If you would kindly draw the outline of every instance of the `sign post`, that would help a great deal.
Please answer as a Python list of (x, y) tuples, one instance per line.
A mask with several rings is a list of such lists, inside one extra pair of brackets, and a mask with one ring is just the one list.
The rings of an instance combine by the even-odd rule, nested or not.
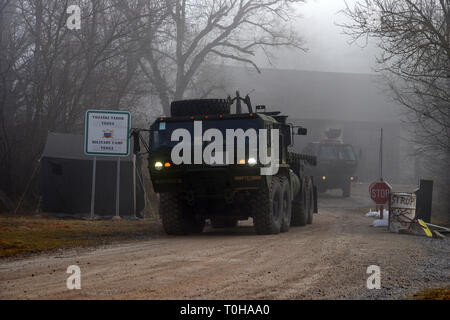
[(133, 156), (133, 210), (134, 218), (136, 218), (136, 203), (137, 199), (136, 194), (136, 152)]
[(379, 154), (380, 161), (380, 176), (382, 180), (383, 178), (383, 139), (384, 137), (383, 132), (383, 128), (381, 128), (380, 146), (380, 156)]
[(120, 219), (120, 159), (122, 158), (118, 157), (117, 160), (116, 182), (116, 212), (115, 219)]
[(390, 200), (390, 196), (392, 189), (388, 183), (384, 181), (383, 176), (383, 139), (384, 137), (383, 132), (383, 128), (381, 128), (380, 145), (379, 155), (380, 169), (380, 180), (371, 184), (369, 187), (369, 191), (371, 199), (377, 204), (377, 210), (380, 205), (380, 218), (383, 219), (384, 211), (384, 205)]
[(93, 162), (93, 167), (92, 186), (91, 201), (91, 205), (90, 218), (93, 219), (94, 219), (95, 203), (95, 194), (96, 176), (96, 170), (97, 158), (95, 155)]
[(91, 219), (93, 219), (95, 211), (95, 194), (96, 172), (97, 156), (112, 156), (117, 157), (116, 196), (116, 218), (120, 218), (120, 159), (129, 155), (130, 149), (131, 114), (129, 112), (117, 111), (90, 110), (86, 112), (85, 127), (85, 154), (94, 156), (92, 185), (91, 208)]

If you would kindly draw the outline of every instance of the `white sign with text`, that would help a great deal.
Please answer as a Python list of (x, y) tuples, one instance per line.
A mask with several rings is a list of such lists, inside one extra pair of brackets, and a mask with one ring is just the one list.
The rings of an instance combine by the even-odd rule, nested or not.
[(131, 115), (129, 112), (115, 111), (90, 110), (86, 112), (85, 135), (85, 152), (87, 155), (114, 156), (128, 156), (130, 151), (130, 143)]

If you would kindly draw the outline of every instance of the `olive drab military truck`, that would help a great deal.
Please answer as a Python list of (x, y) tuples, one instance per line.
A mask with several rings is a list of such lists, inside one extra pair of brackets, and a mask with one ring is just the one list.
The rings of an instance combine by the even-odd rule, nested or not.
[[(150, 126), (149, 166), (150, 174), (155, 191), (160, 194), (160, 215), (164, 229), (169, 235), (183, 235), (203, 232), (205, 221), (209, 219), (213, 228), (235, 227), (239, 221), (252, 218), (257, 235), (274, 234), (288, 231), (291, 226), (302, 226), (313, 223), (313, 212), (317, 212), (317, 191), (312, 178), (305, 175), (305, 166), (315, 166), (316, 158), (312, 156), (297, 154), (290, 151), (294, 135), (307, 135), (306, 129), (288, 124), (287, 117), (278, 112), (266, 112), (265, 106), (258, 106), (254, 111), (249, 97), (242, 98), (238, 92), (235, 98), (174, 101), (171, 105), (171, 116), (158, 119)], [(223, 137), (223, 148), (213, 151), (214, 160), (201, 158), (202, 153), (214, 142), (220, 146), (221, 142), (219, 138), (202, 140), (210, 132), (229, 138), (229, 132), (245, 132), (245, 153), (237, 151), (239, 144), (235, 135), (231, 137), (238, 146), (230, 148)], [(277, 129), (278, 134), (279, 160), (275, 174), (263, 174), (263, 169), (268, 168), (257, 155), (262, 148), (272, 150), (272, 131)], [(257, 144), (251, 142), (251, 132), (260, 132), (265, 128), (268, 136), (265, 140), (257, 139)], [(183, 139), (184, 144), (182, 149), (179, 144)], [(184, 160), (174, 159), (174, 154)], [(256, 146), (258, 150), (250, 150)], [(231, 112), (233, 106), (235, 111)]]
[(343, 197), (351, 197), (351, 185), (357, 178), (355, 174), (357, 167), (357, 159), (352, 145), (343, 143), (339, 138), (342, 134), (342, 130), (338, 129), (331, 129), (326, 132), (327, 139), (317, 142), (309, 143), (302, 152), (317, 156), (317, 166), (307, 168), (307, 174), (314, 177), (319, 193), (324, 193), (328, 190), (333, 189), (341, 189)]

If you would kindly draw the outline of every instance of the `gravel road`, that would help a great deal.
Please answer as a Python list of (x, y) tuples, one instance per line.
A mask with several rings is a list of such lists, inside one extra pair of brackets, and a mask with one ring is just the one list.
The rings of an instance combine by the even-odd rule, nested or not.
[[(450, 284), (450, 241), (430, 239), (406, 235), (390, 234), (383, 228), (370, 228), (371, 218), (364, 217), (362, 208), (371, 206), (364, 192), (344, 200), (336, 194), (323, 195), (319, 203), (320, 213), (314, 216), (314, 224), (304, 227), (292, 228), (289, 233), (270, 236), (256, 236), (249, 222), (242, 223), (239, 228), (227, 230), (207, 229), (203, 235), (183, 237), (163, 237), (90, 249), (68, 250), (19, 259), (0, 261), (0, 299), (399, 299), (409, 297), (420, 289), (446, 286)], [(82, 290), (70, 291), (66, 289), (67, 269), (71, 265), (78, 265), (81, 269)], [(381, 290), (370, 290), (366, 289), (367, 267), (374, 264), (381, 268)]]

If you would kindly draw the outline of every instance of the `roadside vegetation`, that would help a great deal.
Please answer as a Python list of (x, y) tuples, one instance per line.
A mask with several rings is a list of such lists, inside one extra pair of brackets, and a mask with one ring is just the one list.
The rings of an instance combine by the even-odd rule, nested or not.
[(124, 241), (154, 237), (158, 237), (162, 232), (160, 225), (155, 219), (149, 219), (133, 221), (123, 220), (119, 221), (105, 220), (94, 221), (84, 220), (61, 220), (48, 217), (44, 215), (42, 217), (1, 215), (0, 218), (0, 258), (12, 257), (61, 249), (102, 245), (109, 244), (118, 241)]
[(413, 295), (412, 299), (417, 300), (450, 300), (450, 286), (448, 287), (431, 289), (427, 289), (420, 291), (417, 293)]

